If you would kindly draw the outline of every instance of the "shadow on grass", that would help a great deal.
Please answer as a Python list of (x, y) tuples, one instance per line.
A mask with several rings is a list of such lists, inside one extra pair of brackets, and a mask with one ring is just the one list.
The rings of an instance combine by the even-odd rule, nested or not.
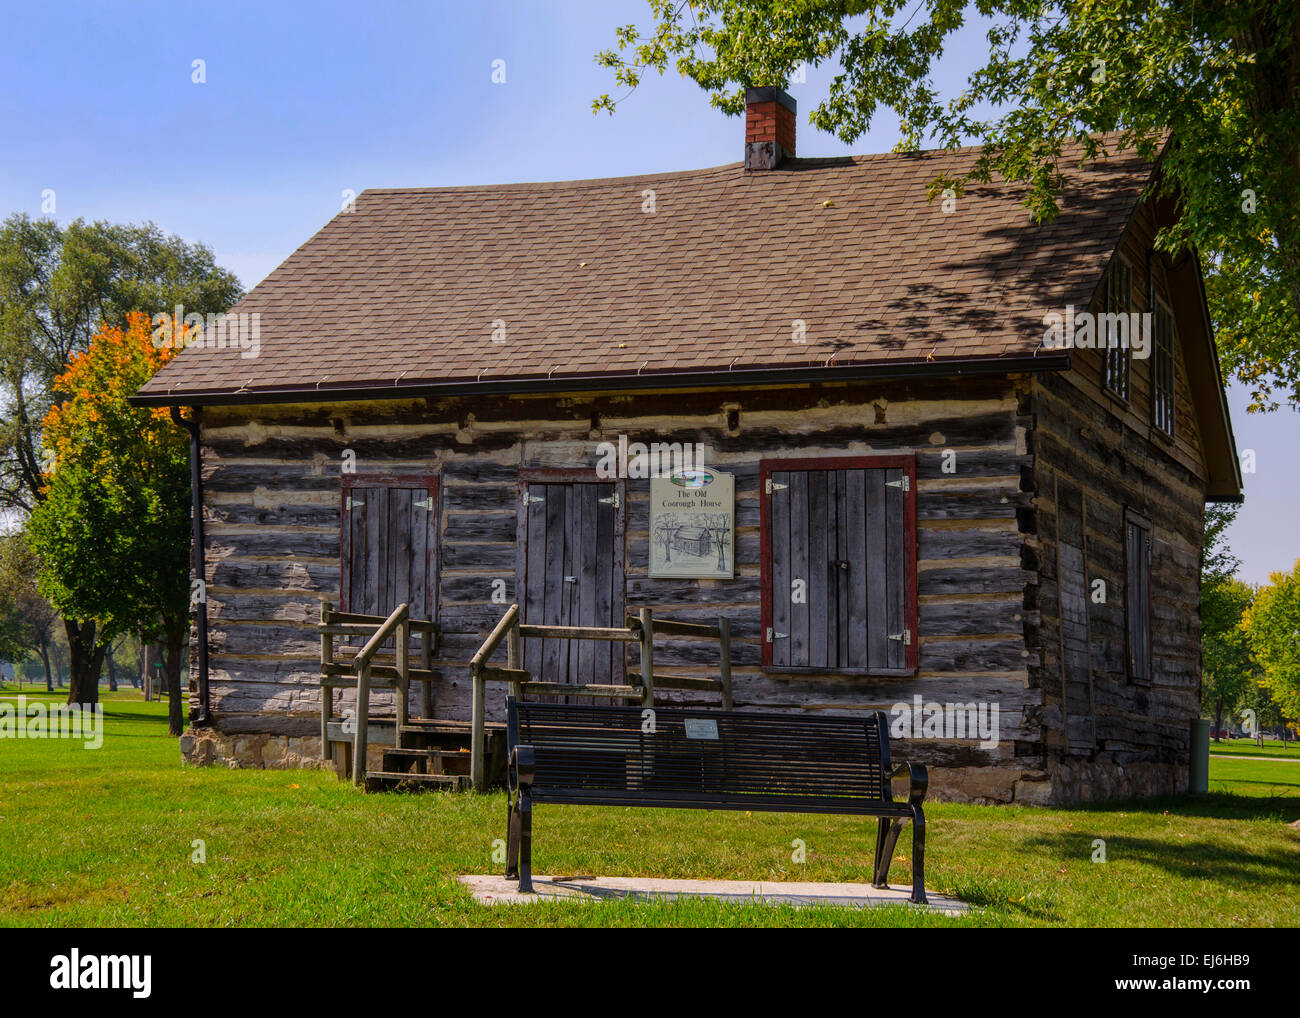
[[(1133, 813), (1138, 814), (1167, 813), (1173, 816), (1194, 817), (1212, 819), (1282, 821), (1288, 823), (1300, 818), (1300, 794), (1287, 794), (1271, 796), (1246, 796), (1223, 792), (1213, 792), (1205, 795), (1099, 802), (1085, 802), (1053, 807), (1054, 811), (1066, 813), (1076, 812), (1097, 813)], [(1232, 779), (1232, 784), (1259, 784), (1272, 787), (1289, 787), (1272, 781), (1249, 782)]]
[[(1166, 840), (1114, 834), (1106, 839), (1107, 858), (1137, 863), (1187, 879), (1205, 879), (1211, 876), (1215, 881), (1249, 885), (1287, 886), (1297, 880), (1296, 856), (1294, 852), (1281, 849), (1253, 849), (1245, 846), (1181, 839), (1176, 844)], [(1093, 848), (1090, 839), (1081, 839), (1075, 831), (1056, 834), (1041, 834), (1030, 837), (1021, 842), (1022, 849), (1047, 851), (1059, 858), (1085, 862), (1091, 859)]]

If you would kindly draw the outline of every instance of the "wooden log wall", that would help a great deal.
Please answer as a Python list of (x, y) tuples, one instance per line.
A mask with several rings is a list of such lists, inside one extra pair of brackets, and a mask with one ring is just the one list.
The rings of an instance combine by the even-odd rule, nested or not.
[[(1065, 800), (1114, 795), (1178, 793), (1186, 788), (1190, 719), (1199, 716), (1200, 655), (1199, 580), (1206, 473), (1200, 435), (1180, 342), (1175, 352), (1175, 435), (1167, 438), (1154, 427), (1151, 400), (1152, 360), (1131, 361), (1131, 397), (1126, 403), (1103, 391), (1103, 355), (1097, 351), (1076, 350), (1069, 373), (1037, 375), (1022, 412), (1032, 417), (1033, 487), (1036, 492), (1026, 547), (1027, 563), (1038, 575), (1025, 600), (1040, 625), (1027, 631), (1028, 646), (1037, 660), (1030, 674), (1044, 696), (1043, 727), (1056, 798)], [(1124, 510), (1136, 511), (1152, 522), (1152, 682), (1130, 681), (1126, 658)], [(1149, 209), (1140, 210), (1120, 247), (1133, 267), (1133, 303), (1138, 311), (1150, 311), (1149, 287), (1173, 305), (1176, 316), (1200, 312), (1184, 295), (1170, 294), (1162, 256), (1147, 257), (1155, 227)], [(1063, 573), (1058, 549), (1073, 545), (1081, 529), (1086, 583), (1086, 673), (1071, 670), (1072, 627), (1059, 625)], [(1091, 727), (1081, 722), (1079, 703), (1091, 704)], [(1105, 582), (1105, 603), (1093, 598), (1095, 581)], [(1072, 587), (1071, 567), (1063, 575)]]
[[(625, 588), (628, 612), (648, 605), (659, 615), (691, 621), (731, 618), (736, 705), (813, 711), (886, 709), (919, 693), (928, 703), (998, 702), (1002, 744), (985, 751), (971, 741), (926, 744), (911, 755), (948, 768), (998, 764), (1030, 770), (1042, 766), (1040, 659), (1025, 644), (1025, 628), (1041, 629), (1037, 614), (1024, 609), (1025, 588), (1034, 575), (1025, 568), (1022, 528), (1031, 505), (1028, 407), (1031, 382), (1022, 377), (806, 386), (735, 391), (207, 408), (203, 423), (212, 704), (223, 730), (312, 734), (316, 725), (318, 641), (312, 629), (320, 600), (339, 601), (340, 472), (350, 449), (357, 474), (439, 474), (442, 486), (438, 615), (444, 631), (435, 699), (439, 716), (469, 717), (468, 660), (514, 598), (519, 468), (594, 468), (599, 441), (700, 442), (712, 451), (708, 465), (736, 475), (735, 580), (656, 579), (648, 577), (649, 480), (627, 480)], [(914, 678), (883, 678), (838, 674), (780, 675), (761, 670), (758, 471), (760, 457), (911, 453), (917, 456), (919, 672)], [(656, 645), (656, 670), (716, 669), (716, 648), (705, 642), (663, 640)], [(503, 694), (493, 690), (488, 717), (499, 716)]]

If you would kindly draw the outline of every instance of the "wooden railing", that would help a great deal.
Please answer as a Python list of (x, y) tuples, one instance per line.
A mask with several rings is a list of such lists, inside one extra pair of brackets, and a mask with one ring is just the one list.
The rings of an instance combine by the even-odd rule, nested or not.
[[(644, 706), (653, 707), (655, 687), (720, 692), (724, 709), (732, 709), (729, 619), (719, 618), (717, 626), (654, 619), (651, 608), (642, 608), (638, 616), (627, 616), (627, 628), (521, 624), (519, 604), (512, 604), (470, 661), (472, 689), (471, 752), (471, 778), (476, 791), (486, 790), (486, 729), (485, 718), (487, 682), (508, 682), (512, 696), (519, 697), (526, 693), (596, 696), (640, 700)], [(626, 677), (639, 680), (639, 685), (574, 684), (532, 681), (531, 673), (521, 665), (521, 644), (525, 638), (595, 640), (640, 643), (640, 673), (630, 672)], [(720, 647), (720, 677), (716, 680), (654, 672), (654, 635), (667, 635), (718, 639)], [(503, 668), (487, 664), (499, 648), (507, 640), (507, 665)]]
[[(321, 753), (323, 759), (330, 759), (329, 728), (333, 713), (333, 689), (350, 685), (354, 675), (357, 694), (352, 757), (352, 779), (359, 785), (364, 784), (370, 708), (369, 695), (374, 685), (391, 687), (395, 690), (397, 737), (399, 744), (401, 728), (408, 722), (410, 681), (414, 677), (421, 682), (423, 716), (432, 717), (432, 659), (439, 630), (437, 623), (409, 618), (409, 605), (401, 604), (387, 617), (333, 611), (331, 603), (322, 603), (319, 631), (321, 639)], [(338, 661), (334, 640), (339, 637), (369, 637), (355, 656)], [(389, 639), (394, 639), (393, 664), (377, 664), (374, 659)], [(410, 668), (410, 642), (413, 632), (420, 637), (420, 668)]]

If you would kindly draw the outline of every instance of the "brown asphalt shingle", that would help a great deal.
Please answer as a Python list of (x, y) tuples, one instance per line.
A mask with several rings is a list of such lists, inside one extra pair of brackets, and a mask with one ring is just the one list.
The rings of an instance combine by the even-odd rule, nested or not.
[[(141, 395), (213, 396), (241, 390), (250, 403), (267, 390), (401, 385), (748, 368), (853, 365), (1032, 355), (1041, 343), (1044, 313), (1087, 302), (1151, 172), (1150, 164), (1130, 154), (1081, 169), (1067, 162), (1063, 214), (1049, 226), (1034, 226), (1021, 202), (1024, 189), (1003, 184), (972, 186), (949, 215), (926, 199), (926, 185), (940, 172), (959, 172), (976, 157), (968, 150), (795, 160), (779, 170), (747, 173), (740, 164), (674, 174), (541, 184), (366, 191), (249, 293), (235, 311), (260, 313), (260, 356), (247, 360), (237, 351), (191, 346), (142, 388)], [(791, 342), (796, 319), (805, 322), (806, 343)], [(654, 190), (655, 213), (642, 212), (645, 191)], [(505, 343), (491, 341), (497, 322), (505, 323)]]

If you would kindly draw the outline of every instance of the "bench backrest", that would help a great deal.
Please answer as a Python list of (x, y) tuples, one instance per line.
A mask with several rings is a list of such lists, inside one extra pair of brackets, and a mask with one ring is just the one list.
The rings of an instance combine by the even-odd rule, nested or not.
[(708, 804), (715, 808), (769, 809), (796, 803), (805, 808), (824, 806), (827, 812), (851, 811), (855, 801), (865, 806), (887, 799), (889, 760), (888, 729), (883, 712), (860, 717), (830, 717), (769, 713), (726, 712), (708, 708), (656, 707), (650, 719), (645, 708), (523, 702), (509, 699), (508, 743), (532, 745), (535, 757), (533, 797), (538, 800), (603, 803), (634, 802), (669, 805)]

